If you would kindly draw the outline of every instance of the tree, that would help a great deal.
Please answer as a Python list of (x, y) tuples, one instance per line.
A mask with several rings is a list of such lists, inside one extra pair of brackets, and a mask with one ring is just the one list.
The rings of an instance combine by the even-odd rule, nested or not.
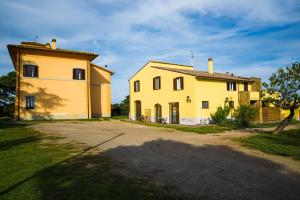
[(281, 68), (275, 73), (273, 73), (269, 79), (269, 83), (263, 83), (263, 87), (265, 91), (263, 94), (264, 97), (267, 102), (271, 103), (277, 107), (279, 107), (284, 110), (289, 110), (290, 112), (288, 116), (280, 122), (278, 126), (272, 133), (277, 134), (283, 131), (283, 130), (290, 122), (294, 116), (295, 109), (299, 108), (300, 104), (300, 99), (299, 95), (300, 89), (300, 62), (295, 62), (287, 66)]
[(227, 117), (230, 113), (230, 109), (229, 106), (224, 106), (224, 108), (221, 106), (220, 106), (216, 109), (218, 110), (214, 113), (212, 113), (210, 114), (212, 119), (216, 124), (221, 125), (226, 121)]
[(112, 108), (111, 110), (112, 116), (128, 116), (129, 112), (129, 96), (130, 95), (126, 96), (124, 100), (121, 101), (121, 103), (112, 104)]
[(235, 122), (237, 126), (242, 127), (248, 127), (250, 125), (250, 121), (254, 120), (257, 117), (258, 113), (258, 109), (250, 105), (241, 105), (235, 110), (234, 114), (235, 118)]
[(11, 116), (13, 109), (15, 100), (16, 86), (16, 72), (14, 71), (12, 72), (10, 72), (6, 75), (0, 76), (0, 112), (1, 116)]

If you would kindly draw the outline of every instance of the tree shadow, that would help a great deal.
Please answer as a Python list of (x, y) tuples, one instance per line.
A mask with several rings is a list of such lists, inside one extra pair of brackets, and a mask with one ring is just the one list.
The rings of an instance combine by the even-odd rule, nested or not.
[[(59, 108), (64, 106), (67, 99), (61, 98), (60, 96), (47, 92), (47, 88), (41, 87), (35, 87), (30, 83), (22, 81), (21, 84), (24, 89), (20, 91), (21, 97), (21, 98), (25, 96), (33, 96), (37, 99), (34, 101), (36, 101), (34, 109), (26, 109), (24, 101), (20, 106), (20, 110), (22, 114), (27, 116), (28, 115), (34, 120), (42, 120), (53, 119), (54, 115), (53, 116), (53, 111)], [(33, 91), (35, 92), (28, 92), (29, 90)]]
[(36, 136), (28, 136), (30, 137), (26, 137), (12, 140), (7, 140), (0, 142), (0, 151), (9, 150), (7, 149), (13, 148), (20, 145), (24, 145), (25, 144), (34, 142), (40, 140), (40, 138)]
[(140, 146), (122, 146), (108, 150), (103, 153), (84, 155), (50, 169), (44, 170), (38, 177), (38, 189), (41, 193), (41, 199), (273, 199), (299, 199), (300, 174), (290, 171), (283, 166), (268, 160), (247, 155), (222, 145), (208, 145), (197, 147), (185, 143), (168, 140), (158, 140), (145, 143)]

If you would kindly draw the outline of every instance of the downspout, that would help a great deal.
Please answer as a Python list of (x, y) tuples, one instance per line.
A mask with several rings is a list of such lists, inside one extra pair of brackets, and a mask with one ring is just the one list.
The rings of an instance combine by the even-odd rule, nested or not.
[(87, 103), (88, 115), (88, 119), (90, 119), (90, 86), (89, 88), (90, 80), (90, 75), (89, 77), (90, 73), (90, 61), (87, 61)]
[(18, 53), (18, 67), (17, 65), (18, 69), (18, 109), (17, 107), (18, 111), (18, 115), (17, 119), (20, 120), (20, 73), (21, 75), (20, 68), (20, 59), (21, 61), (20, 56), (20, 50)]

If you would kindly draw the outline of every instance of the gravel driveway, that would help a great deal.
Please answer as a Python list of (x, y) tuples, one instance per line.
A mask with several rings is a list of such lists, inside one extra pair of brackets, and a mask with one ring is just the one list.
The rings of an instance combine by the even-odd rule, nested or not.
[(171, 129), (152, 127), (117, 121), (90, 122), (72, 122), (40, 123), (33, 126), (34, 128), (44, 132), (59, 134), (65, 137), (61, 142), (79, 142), (91, 146), (96, 145), (107, 140), (114, 139), (101, 145), (98, 150), (105, 154), (109, 155), (112, 159), (123, 162), (127, 166), (122, 173), (131, 176), (139, 176), (147, 178), (155, 182), (166, 190), (179, 196), (183, 195), (192, 199), (299, 199), (300, 195), (300, 162), (286, 157), (265, 154), (259, 151), (242, 147), (238, 143), (231, 140), (232, 138), (246, 136), (252, 133), (233, 131), (216, 134), (206, 134), (202, 135), (193, 133), (183, 132)]

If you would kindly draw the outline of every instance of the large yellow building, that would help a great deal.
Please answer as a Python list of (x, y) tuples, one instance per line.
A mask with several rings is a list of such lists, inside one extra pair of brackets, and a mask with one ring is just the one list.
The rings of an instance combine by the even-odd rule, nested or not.
[(20, 120), (25, 119), (85, 119), (93, 117), (110, 117), (111, 106), (110, 91), (110, 85), (112, 72), (105, 67), (98, 66), (90, 62), (99, 55), (93, 53), (83, 52), (56, 48), (56, 41), (54, 38), (51, 43), (43, 44), (35, 42), (23, 42), (17, 45), (7, 45), (14, 66), (17, 73), (15, 112), (15, 118)]
[(218, 73), (213, 71), (213, 59), (208, 59), (208, 71), (197, 71), (191, 66), (168, 63), (155, 61), (151, 61), (146, 64), (129, 80), (130, 96), (130, 118), (134, 120), (141, 118), (145, 118), (145, 120), (154, 122), (163, 121), (168, 123), (192, 125), (199, 124), (206, 124), (209, 122), (211, 113), (215, 112), (218, 106), (224, 106), (225, 102), (229, 104), (232, 110), (241, 104), (250, 104), (259, 108), (260, 113), (257, 120), (262, 121), (262, 105), (259, 93), (261, 89), (261, 80), (258, 78), (250, 78), (237, 76), (229, 73)]

